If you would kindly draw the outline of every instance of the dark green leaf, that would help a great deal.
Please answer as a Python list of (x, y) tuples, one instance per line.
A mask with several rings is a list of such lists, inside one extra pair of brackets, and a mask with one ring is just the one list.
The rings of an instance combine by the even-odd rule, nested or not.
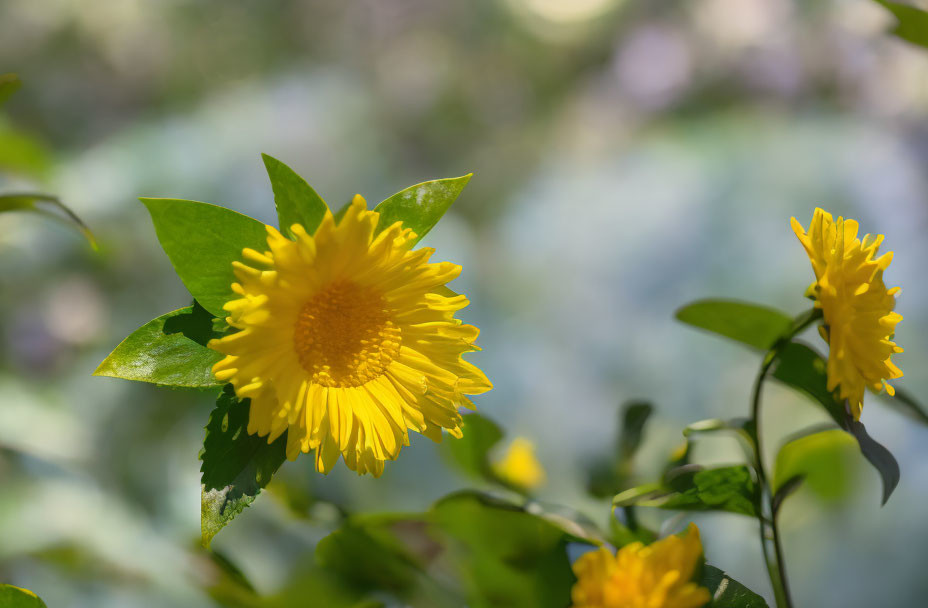
[(3, 105), (9, 98), (15, 92), (21, 87), (21, 81), (17, 75), (13, 73), (0, 74), (0, 105)]
[(659, 507), (665, 509), (693, 511), (704, 511), (708, 510), (725, 511), (753, 516), (756, 514), (754, 506), (756, 487), (749, 468), (745, 466), (730, 466), (704, 469), (695, 465), (688, 465), (670, 472), (663, 483), (640, 486), (618, 494), (613, 501), (614, 507), (620, 507), (633, 505)]
[(594, 496), (601, 498), (612, 496), (628, 486), (633, 474), (634, 464), (633, 459), (643, 440), (646, 423), (653, 412), (653, 406), (648, 402), (632, 401), (623, 405), (620, 411), (620, 427), (615, 456), (601, 460), (590, 467), (588, 485), (589, 492)]
[(219, 552), (211, 550), (207, 550), (202, 552), (208, 561), (201, 567), (207, 568), (208, 576), (205, 589), (209, 595), (221, 605), (239, 608), (257, 608), (265, 606), (257, 591), (240, 568), (225, 555)]
[(928, 426), (928, 413), (923, 405), (921, 405), (910, 393), (896, 387), (895, 392), (895, 396), (891, 396), (887, 393), (881, 393), (885, 398), (885, 402), (891, 407), (917, 421)]
[(0, 607), (7, 608), (46, 608), (45, 603), (31, 591), (10, 585), (4, 584), (0, 584)]
[(382, 201), (375, 209), (380, 215), (378, 231), (385, 229), (397, 221), (402, 221), (404, 227), (412, 229), (417, 236), (416, 243), (431, 230), (459, 195), (473, 174), (469, 174), (458, 178), (448, 178), (425, 182), (407, 188)]
[(76, 214), (56, 197), (37, 193), (12, 193), (0, 195), (0, 213), (11, 211), (25, 211), (39, 214), (75, 227), (87, 238), (93, 248), (97, 250), (97, 244), (91, 231)]
[(223, 304), (236, 297), (230, 286), (235, 280), (231, 262), (242, 259), (242, 250), (247, 247), (264, 252), (267, 248), (265, 225), (249, 217), (215, 205), (199, 202), (174, 199), (142, 198), (152, 217), (157, 235), (175, 270), (193, 297), (214, 316), (224, 317)]
[(464, 472), (472, 477), (495, 480), (489, 461), (489, 453), (492, 449), (503, 437), (503, 432), (495, 422), (477, 413), (468, 413), (463, 416), (462, 429), (463, 434), (462, 438), (443, 442), (444, 448), (451, 460)]
[(220, 385), (212, 376), (211, 367), (224, 356), (205, 347), (209, 339), (220, 336), (212, 328), (212, 316), (195, 302), (194, 306), (184, 308), (168, 313), (148, 322), (123, 340), (95, 371), (94, 375), (120, 378), (176, 387), (209, 387)]
[(713, 599), (706, 607), (710, 608), (768, 608), (766, 601), (761, 597), (730, 577), (724, 571), (705, 563), (699, 583), (708, 589), (712, 595)]
[(219, 397), (206, 427), (206, 436), (201, 454), (202, 466), (201, 526), (203, 544), (208, 547), (214, 535), (245, 508), (252, 503), (286, 458), (286, 433), (269, 445), (266, 437), (247, 434), (250, 400), (237, 400), (231, 385), (227, 385)]
[(294, 224), (301, 224), (309, 234), (313, 234), (327, 211), (328, 207), (324, 201), (306, 181), (289, 167), (280, 161), (266, 154), (262, 155), (272, 187), (281, 231), (285, 234), (290, 235), (290, 227)]
[(789, 479), (781, 484), (779, 488), (775, 493), (772, 500), (771, 506), (773, 517), (776, 518), (785, 499), (792, 495), (802, 485), (804, 478), (801, 474)]
[(885, 505), (900, 480), (901, 472), (897, 461), (889, 450), (875, 440), (868, 434), (864, 424), (849, 417), (846, 421), (847, 429), (857, 440), (863, 455), (880, 474), (883, 486), (882, 504)]
[(414, 557), (390, 530), (389, 523), (375, 520), (366, 523), (364, 518), (346, 521), (341, 527), (317, 543), (315, 554), (319, 566), (338, 575), (343, 582), (355, 589), (362, 591), (383, 590), (402, 595), (412, 589), (420, 572), (421, 566)]
[(897, 36), (907, 41), (928, 48), (928, 12), (914, 6), (885, 0), (874, 0), (891, 12), (898, 19), (898, 24), (891, 32)]
[(827, 389), (826, 360), (809, 347), (797, 342), (791, 342), (779, 350), (773, 363), (772, 370), (773, 377), (787, 385), (805, 394), (821, 404), (837, 424), (856, 438), (862, 453), (881, 476), (883, 487), (883, 505), (887, 501), (901, 478), (897, 461), (887, 449), (870, 437), (862, 423), (853, 419), (844, 403), (839, 401), (834, 394)]
[(459, 575), (466, 587), (467, 605), (473, 608), (563, 608), (570, 604), (570, 590), (575, 580), (566, 552), (566, 546), (573, 538), (554, 524), (519, 507), (488, 496), (472, 492), (460, 492), (440, 500), (431, 510), (430, 519), (440, 537), (448, 539), (448, 556), (460, 570)]
[(681, 308), (676, 312), (675, 317), (682, 322), (729, 338), (760, 350), (767, 350), (781, 337), (789, 331), (793, 322), (789, 316), (777, 310), (764, 306), (737, 301), (714, 299), (707, 299), (694, 302)]

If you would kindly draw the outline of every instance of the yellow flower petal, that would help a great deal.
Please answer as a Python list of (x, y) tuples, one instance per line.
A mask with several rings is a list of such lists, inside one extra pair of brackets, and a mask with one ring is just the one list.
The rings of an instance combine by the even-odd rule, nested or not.
[(341, 456), (350, 470), (380, 476), (386, 460), (396, 459), (403, 445), (409, 445), (409, 428), (440, 441), (442, 428), (459, 437), (461, 417), (457, 407), (471, 405), (466, 396), (488, 391), (492, 386), (480, 370), (462, 359), (463, 353), (479, 349), (474, 344), (478, 331), (454, 318), (454, 313), (469, 304), (466, 298), (452, 293), (443, 285), (461, 273), (459, 265), (427, 262), (433, 249), (410, 250), (415, 235), (398, 222), (374, 236), (380, 214), (368, 210), (362, 197), (356, 196), (338, 225), (328, 212), (313, 236), (298, 224), (291, 227), (294, 241), (268, 226), (268, 251), (242, 250), (242, 260), (234, 262), (236, 298), (225, 305), (228, 325), (239, 330), (207, 345), (227, 356), (212, 367), (217, 380), (231, 382), (239, 396), (251, 398), (248, 432), (273, 440), (287, 432), (287, 457), (314, 450), (317, 470), (327, 474)]
[(838, 390), (841, 399), (846, 399), (852, 415), (858, 420), (862, 410), (865, 387), (877, 391), (884, 389), (891, 395), (895, 392), (886, 380), (902, 377), (902, 372), (889, 358), (901, 350), (891, 339), (902, 316), (894, 312), (896, 288), (887, 289), (883, 281), (883, 273), (892, 261), (892, 251), (876, 258), (883, 235), (858, 237), (858, 222), (840, 217), (835, 220), (821, 209), (816, 209), (808, 230), (804, 230), (796, 218), (791, 218), (791, 226), (808, 254), (816, 279), (809, 292), (815, 299), (815, 306), (823, 311), (824, 325), (820, 333), (830, 346), (827, 370), (829, 390)]

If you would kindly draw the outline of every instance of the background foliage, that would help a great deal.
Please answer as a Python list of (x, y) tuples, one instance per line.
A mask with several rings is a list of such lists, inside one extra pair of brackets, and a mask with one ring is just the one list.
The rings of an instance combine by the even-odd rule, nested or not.
[[(102, 247), (97, 254), (71, 228), (27, 214), (0, 213), (0, 580), (38, 591), (50, 606), (211, 606), (215, 600), (248, 605), (255, 591), (280, 603), (311, 593), (349, 600), (370, 581), (341, 586), (331, 574), (346, 557), (319, 539), (380, 537), (386, 521), (367, 521), (365, 513), (472, 510), (474, 526), (495, 503), (471, 494), (431, 507), (438, 498), (465, 487), (490, 488), (479, 453), (419, 440), (374, 484), (341, 468), (322, 479), (305, 460), (283, 466), (262, 500), (214, 540), (214, 555), (199, 551), (199, 452), (214, 392), (172, 391), (89, 376), (112, 347), (146, 320), (191, 303), (159, 246), (148, 214), (135, 196), (182, 197), (213, 202), (273, 224), (274, 203), (258, 150), (288, 160), (336, 209), (358, 191), (373, 202), (427, 178), (475, 173), (459, 202), (425, 241), (466, 269), (454, 286), (475, 302), (465, 318), (483, 328), (481, 362), (498, 387), (477, 404), (501, 428), (536, 439), (549, 481), (539, 499), (577, 507), (605, 530), (611, 492), (659, 478), (687, 423), (743, 416), (757, 362), (740, 347), (690, 331), (672, 319), (679, 304), (715, 295), (767, 303), (792, 314), (807, 307), (808, 263), (787, 224), (791, 214), (807, 223), (815, 204), (856, 217), (897, 252), (887, 281), (905, 287), (899, 305), (904, 389), (925, 396), (928, 287), (923, 282), (928, 185), (925, 180), (928, 52), (886, 33), (897, 26), (891, 13), (870, 0), (710, 0), (694, 3), (599, 0), (573, 3), (515, 0), (451, 3), (402, 0), (387, 2), (103, 2), (13, 0), (0, 4), (0, 71), (20, 73), (24, 84), (0, 108), (0, 192), (53, 193), (91, 225)], [(844, 503), (807, 482), (783, 508), (782, 525), (799, 605), (918, 605), (928, 591), (916, 551), (924, 544), (925, 428), (872, 399), (862, 417), (868, 432), (892, 449), (904, 473), (890, 503), (880, 509), (881, 478), (856, 455), (846, 460)], [(712, 562), (751, 588), (768, 593), (751, 520), (735, 513), (696, 515)], [(770, 454), (799, 424), (829, 422), (827, 413), (787, 387), (769, 386), (764, 400)], [(618, 404), (645, 397), (656, 405), (632, 468), (615, 463)], [(707, 466), (728, 466), (743, 460), (735, 430), (729, 440), (695, 441), (687, 457)], [(419, 556), (411, 555), (390, 580), (416, 581)], [(644, 508), (638, 515), (655, 528), (673, 512)], [(198, 343), (181, 320), (176, 344)], [(590, 496), (591, 477), (611, 488)], [(488, 425), (480, 432), (489, 450), (495, 433)], [(196, 322), (196, 309), (175, 316)]]

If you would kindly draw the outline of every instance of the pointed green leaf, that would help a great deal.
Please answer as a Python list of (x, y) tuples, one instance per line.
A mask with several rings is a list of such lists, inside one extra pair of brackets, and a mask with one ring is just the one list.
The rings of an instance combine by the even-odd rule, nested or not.
[(640, 486), (618, 494), (613, 500), (613, 507), (634, 506), (648, 506), (666, 509), (692, 511), (725, 511), (747, 515), (756, 516), (754, 507), (756, 487), (749, 468), (743, 465), (711, 468), (704, 468), (694, 465), (686, 465), (670, 472), (663, 483)]
[(212, 377), (211, 366), (223, 358), (222, 354), (207, 348), (206, 344), (211, 338), (220, 337), (212, 328), (212, 316), (195, 302), (194, 306), (184, 308), (168, 313), (148, 322), (123, 340), (95, 371), (93, 375), (113, 377), (152, 383), (165, 386), (202, 388), (221, 385)]
[(215, 205), (200, 202), (176, 199), (142, 198), (151, 215), (158, 238), (178, 275), (194, 298), (208, 311), (218, 317), (224, 317), (223, 304), (236, 297), (230, 286), (235, 280), (231, 262), (242, 259), (242, 250), (247, 247), (264, 252), (267, 248), (267, 234), (265, 225), (249, 217)]
[(822, 405), (839, 427), (850, 433), (857, 439), (861, 452), (881, 476), (883, 487), (882, 504), (886, 503), (900, 480), (900, 471), (898, 463), (889, 451), (870, 436), (862, 423), (853, 419), (844, 403), (838, 400), (835, 394), (827, 389), (827, 365), (825, 359), (810, 347), (795, 341), (787, 344), (778, 350), (771, 368), (772, 377), (808, 396)]
[(4, 584), (0, 584), (0, 607), (7, 608), (46, 608), (45, 603), (31, 591), (10, 585)]
[(694, 302), (681, 308), (675, 313), (675, 317), (680, 321), (695, 327), (721, 335), (755, 348), (763, 350), (769, 349), (776, 341), (790, 330), (793, 320), (786, 314), (768, 307), (739, 301), (715, 299), (707, 299)]
[(633, 459), (643, 440), (645, 426), (653, 411), (653, 406), (648, 402), (632, 401), (622, 405), (619, 413), (620, 417), (619, 424), (620, 426), (615, 455), (595, 462), (588, 472), (588, 490), (594, 497), (605, 498), (614, 495), (630, 485), (634, 466)]
[(245, 508), (251, 504), (286, 459), (286, 433), (269, 445), (266, 437), (247, 434), (250, 399), (240, 400), (234, 395), (231, 385), (227, 385), (219, 397), (207, 425), (203, 449), (201, 453), (202, 467), (201, 524), (203, 545), (208, 547), (214, 535), (226, 525)]
[(377, 231), (385, 229), (397, 221), (402, 221), (405, 228), (411, 228), (417, 236), (416, 243), (429, 232), (445, 213), (461, 192), (473, 174), (469, 174), (461, 177), (442, 179), (424, 182), (405, 189), (382, 201), (375, 209), (380, 215)]
[(886, 0), (874, 0), (890, 11), (897, 18), (898, 22), (892, 33), (904, 40), (928, 48), (928, 12), (914, 6)]
[(721, 570), (706, 563), (703, 568), (699, 583), (710, 591), (712, 599), (706, 608), (768, 608), (768, 604), (763, 598), (729, 576)]
[(93, 248), (97, 250), (97, 243), (92, 233), (83, 221), (68, 207), (61, 202), (57, 197), (49, 195), (36, 193), (12, 193), (0, 195), (0, 213), (11, 211), (23, 211), (32, 212), (70, 225), (77, 228), (87, 239)]
[(16, 73), (5, 73), (0, 75), (0, 105), (3, 105), (9, 98), (13, 94), (21, 87), (21, 81)]
[(286, 164), (266, 154), (261, 154), (273, 189), (280, 229), (285, 234), (290, 235), (290, 227), (294, 224), (301, 224), (309, 234), (313, 234), (327, 211), (329, 207), (310, 185)]

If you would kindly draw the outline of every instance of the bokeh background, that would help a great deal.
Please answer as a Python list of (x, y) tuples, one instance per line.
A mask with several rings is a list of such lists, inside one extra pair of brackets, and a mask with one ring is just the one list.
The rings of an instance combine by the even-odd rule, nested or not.
[[(474, 302), (463, 316), (483, 329), (477, 361), (497, 386), (477, 406), (509, 431), (535, 440), (549, 479), (539, 497), (576, 508), (601, 524), (610, 507), (585, 493), (588, 464), (611, 450), (620, 402), (648, 398), (659, 408), (638, 461), (642, 480), (656, 475), (680, 439), (681, 425), (703, 418), (745, 415), (757, 358), (738, 347), (679, 325), (672, 312), (686, 301), (713, 295), (764, 302), (797, 314), (809, 304), (802, 296), (812, 277), (807, 258), (789, 228), (790, 215), (807, 224), (816, 206), (857, 218), (866, 231), (883, 233), (896, 256), (886, 282), (903, 287), (899, 300), (902, 388), (928, 399), (928, 282), (924, 281), (928, 241), (928, 52), (887, 35), (893, 19), (871, 0), (515, 0), (433, 1), (5, 0), (0, 3), (0, 71), (16, 71), (26, 83), (0, 114), (0, 191), (36, 189), (57, 194), (92, 227), (102, 247), (96, 253), (70, 228), (25, 213), (0, 215), (0, 580), (35, 590), (53, 607), (214, 606), (205, 588), (214, 574), (199, 552), (199, 449), (213, 397), (210, 393), (173, 391), (90, 375), (98, 363), (124, 336), (151, 318), (190, 302), (162, 252), (139, 196), (168, 196), (214, 202), (274, 223), (273, 199), (259, 153), (275, 155), (302, 173), (334, 207), (360, 192), (373, 203), (417, 181), (474, 172), (474, 179), (426, 243), (466, 269), (454, 286)], [(802, 490), (783, 511), (785, 544), (798, 606), (916, 606), (926, 598), (928, 431), (870, 397), (862, 420), (900, 460), (903, 479), (887, 507), (879, 508), (879, 477), (859, 456), (845, 460), (839, 501)], [(278, 590), (326, 531), (326, 501), (359, 511), (422, 510), (450, 490), (475, 484), (450, 468), (438, 447), (419, 437), (379, 480), (359, 478), (342, 466), (323, 479), (307, 457), (283, 466), (279, 484), (215, 539), (263, 593)], [(699, 515), (709, 560), (770, 598), (753, 521), (734, 515)], [(781, 388), (767, 391), (765, 429), (771, 454), (779, 436), (824, 419), (814, 406)], [(700, 444), (701, 462), (738, 459), (733, 441)]]

